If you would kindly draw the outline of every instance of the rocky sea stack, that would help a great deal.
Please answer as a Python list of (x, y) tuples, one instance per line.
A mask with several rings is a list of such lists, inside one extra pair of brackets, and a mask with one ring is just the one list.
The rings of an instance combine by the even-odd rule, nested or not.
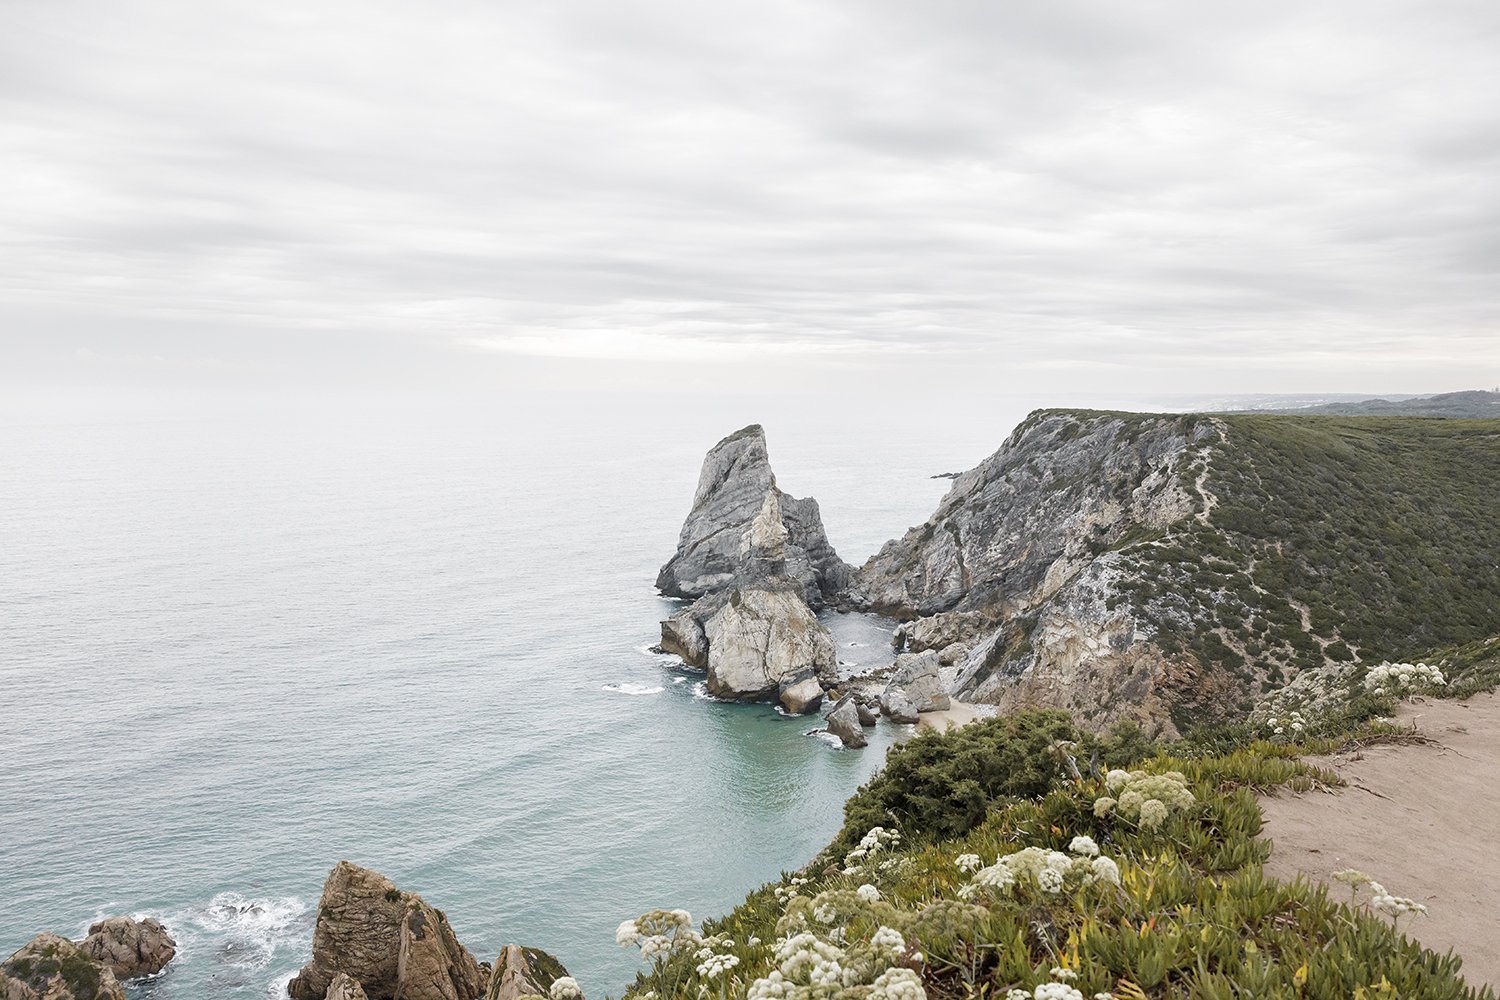
[(778, 702), (794, 715), (816, 710), (825, 690), (837, 684), (837, 662), (832, 639), (814, 611), (841, 596), (852, 577), (852, 569), (840, 560), (825, 536), (816, 500), (791, 497), (778, 488), (769, 463), (763, 428), (753, 424), (719, 441), (706, 456), (691, 510), (683, 526), (676, 553), (663, 567), (656, 582), (664, 595), (694, 599), (694, 603), (662, 623), (661, 650), (679, 655), (687, 665), (706, 670), (709, 693), (721, 698)]

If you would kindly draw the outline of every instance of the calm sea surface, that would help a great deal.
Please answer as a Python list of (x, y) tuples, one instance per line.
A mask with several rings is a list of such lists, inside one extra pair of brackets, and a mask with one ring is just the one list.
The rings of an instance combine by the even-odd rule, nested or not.
[[(513, 404), (493, 409), (104, 419), (6, 418), (0, 439), (0, 956), (45, 929), (76, 936), (103, 913), (152, 914), (168, 922), (182, 949), (166, 976), (131, 988), (134, 996), (181, 1000), (274, 997), (309, 954), (315, 904), (326, 872), (342, 857), (378, 869), (446, 911), (461, 939), (484, 960), (514, 940), (558, 953), (592, 996), (619, 993), (637, 966), (612, 940), (615, 924), (655, 905), (688, 907), (698, 918), (726, 911), (748, 890), (809, 859), (838, 828), (843, 800), (876, 769), (900, 729), (882, 725), (868, 750), (847, 753), (805, 735), (810, 721), (703, 699), (695, 676), (646, 651), (673, 607), (651, 586), (686, 514), (704, 450), (752, 418), (765, 424), (780, 485), (793, 494), (818, 496), (833, 543), (853, 563), (928, 514), (949, 484), (930, 475), (969, 467), (995, 448), (1029, 406), (997, 403), (991, 420), (961, 430), (882, 407), (875, 417), (815, 419), (778, 403), (762, 412), (726, 404), (718, 414)], [(888, 662), (888, 621), (829, 615), (844, 660), (854, 666)]]

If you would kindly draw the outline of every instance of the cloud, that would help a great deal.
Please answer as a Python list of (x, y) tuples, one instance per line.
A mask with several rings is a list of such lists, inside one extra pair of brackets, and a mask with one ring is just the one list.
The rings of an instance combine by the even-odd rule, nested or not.
[(834, 2), (457, 3), (422, 9), (392, 2), (194, 4), (180, 0), (12, 0), (0, 19), (0, 317), (14, 338), (57, 338), (59, 323), (19, 329), (15, 317), (67, 312), (74, 347), (118, 349), (152, 323), (192, 324), (205, 357), (222, 353), (214, 341), (304, 338), (311, 356), (364, 335), (468, 364), (477, 355), (737, 363), (747, 358), (1026, 370), (1061, 379), (1322, 365), (1331, 377), (1397, 378), (1419, 363), (1426, 378), (1493, 381), (1500, 366), (1500, 105), (1500, 7), (1469, 2), (1273, 2), (1234, 9), (1182, 2), (1025, 4)]

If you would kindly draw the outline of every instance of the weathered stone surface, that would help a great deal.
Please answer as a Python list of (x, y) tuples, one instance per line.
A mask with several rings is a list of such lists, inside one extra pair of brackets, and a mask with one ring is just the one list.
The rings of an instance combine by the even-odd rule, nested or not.
[(542, 950), (511, 944), (503, 948), (495, 963), (489, 987), (484, 1000), (516, 1000), (524, 996), (546, 996), (553, 982), (569, 973), (554, 956)]
[(919, 720), (917, 710), (903, 689), (887, 689), (880, 699), (881, 712), (893, 722), (900, 723), (915, 723)]
[(804, 601), (814, 608), (844, 591), (854, 570), (838, 558), (824, 532), (816, 500), (790, 497), (778, 488), (769, 463), (763, 428), (753, 424), (721, 440), (706, 455), (690, 513), (683, 524), (676, 553), (660, 571), (656, 584), (663, 594), (694, 599), (773, 576), (795, 580), (801, 588)]
[(457, 940), (443, 913), (427, 905), (418, 895), (399, 891), (389, 879), (375, 872), (341, 860), (325, 882), (313, 939), (313, 958), (289, 984), (288, 991), (293, 1000), (321, 1000), (340, 971), (357, 980), (372, 1000), (473, 1000), (484, 993), (489, 975)]
[(783, 682), (779, 698), (782, 707), (788, 714), (797, 715), (809, 713), (817, 710), (824, 697), (823, 686), (811, 675), (789, 682)]
[(956, 675), (946, 691), (965, 700), (998, 704), (1006, 711), (1034, 705), (1066, 707), (1085, 725), (1100, 730), (1119, 717), (1133, 717), (1173, 734), (1167, 711), (1218, 696), (1221, 685), (1188, 658), (1168, 654), (1155, 644), (1153, 631), (1134, 617), (1128, 590), (1120, 586), (1117, 549), (1133, 540), (1148, 539), (1196, 516), (1206, 518), (1216, 502), (1202, 475), (1212, 451), (1226, 439), (1223, 423), (1207, 416), (1121, 415), (1083, 411), (1039, 411), (1030, 415), (995, 454), (959, 477), (928, 522), (884, 546), (859, 572), (848, 603), (908, 619), (893, 640), (899, 650), (938, 650), (939, 663)]
[[(905, 618), (955, 610), (991, 614), (993, 621), (1029, 610), (1055, 593), (1103, 550), (1130, 531), (1163, 528), (1192, 514), (1195, 503), (1178, 476), (1203, 447), (1220, 438), (1209, 421), (1188, 422), (1171, 415), (1134, 417), (1129, 421), (1107, 414), (1040, 410), (1028, 417), (994, 455), (958, 478), (928, 522), (886, 545), (861, 568), (853, 588), (858, 603)], [(966, 638), (949, 632), (927, 648)]]
[(334, 978), (326, 995), (326, 1000), (368, 1000), (368, 995), (358, 981), (346, 973), (340, 972)]
[(0, 965), (0, 1000), (126, 1000), (126, 993), (110, 969), (67, 939), (50, 933), (38, 935)]
[(864, 699), (856, 698), (855, 707), (861, 725), (867, 727), (873, 726), (877, 723), (879, 716), (879, 704), (878, 699)]
[(932, 650), (917, 654), (901, 654), (896, 657), (894, 670), (887, 684), (886, 695), (899, 689), (918, 712), (941, 711), (950, 708), (950, 699), (943, 686), (939, 655)]
[(108, 917), (90, 926), (88, 936), (79, 946), (87, 954), (109, 967), (117, 979), (123, 980), (153, 975), (161, 971), (176, 954), (176, 943), (161, 923), (149, 917), (139, 921), (127, 916)]
[(836, 671), (836, 651), (830, 634), (801, 598), (800, 588), (793, 584), (768, 583), (735, 589), (706, 623), (708, 691), (715, 696), (744, 700), (768, 700), (778, 695), (783, 681), (807, 675), (823, 678)]
[(679, 655), (687, 666), (702, 668), (707, 666), (708, 643), (698, 611), (690, 607), (661, 622), (661, 639), (659, 647), (663, 652)]
[(868, 745), (854, 700), (852, 695), (845, 695), (828, 715), (826, 722), (827, 731), (839, 737), (845, 748), (860, 748)]

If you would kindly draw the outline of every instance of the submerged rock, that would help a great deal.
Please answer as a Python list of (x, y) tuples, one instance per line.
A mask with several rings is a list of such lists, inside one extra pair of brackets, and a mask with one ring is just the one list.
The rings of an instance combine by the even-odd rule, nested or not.
[(41, 933), (0, 965), (0, 1000), (127, 1000), (127, 995), (110, 968), (67, 939), (51, 933)]
[(116, 977), (122, 980), (153, 975), (161, 971), (176, 955), (176, 943), (162, 924), (151, 918), (137, 921), (127, 915), (107, 918), (90, 926), (88, 936), (79, 947), (93, 958), (109, 967)]
[(804, 601), (795, 585), (766, 584), (735, 589), (706, 623), (708, 692), (717, 697), (745, 700), (766, 700), (780, 694), (782, 682), (806, 676), (817, 677), (823, 687), (836, 683), (836, 650), (831, 636)]
[(515, 1000), (523, 996), (547, 996), (554, 981), (569, 975), (565, 967), (553, 956), (542, 950), (511, 944), (503, 948), (496, 960), (485, 1000)]
[(866, 746), (868, 742), (863, 730), (859, 713), (852, 695), (845, 695), (835, 706), (827, 717), (826, 726), (828, 732), (838, 737), (846, 748), (860, 748)]
[(940, 655), (936, 652), (929, 651), (918, 654), (901, 654), (896, 657), (895, 670), (889, 679), (886, 691), (887, 698), (895, 691), (901, 692), (917, 712), (941, 711), (950, 708), (950, 699), (942, 683)]
[(341, 860), (325, 882), (314, 931), (312, 959), (288, 985), (292, 1000), (322, 1000), (340, 972), (356, 980), (372, 1000), (473, 1000), (483, 994), (488, 984), (488, 971), (460, 944), (442, 912), (429, 906), (418, 895), (398, 890), (386, 876)]
[(683, 525), (675, 554), (660, 570), (656, 585), (663, 594), (694, 599), (769, 577), (784, 577), (798, 582), (804, 601), (814, 608), (842, 592), (852, 578), (853, 569), (839, 559), (824, 532), (816, 500), (791, 497), (778, 488), (769, 462), (763, 428), (753, 424), (719, 441), (706, 455), (691, 510)]

